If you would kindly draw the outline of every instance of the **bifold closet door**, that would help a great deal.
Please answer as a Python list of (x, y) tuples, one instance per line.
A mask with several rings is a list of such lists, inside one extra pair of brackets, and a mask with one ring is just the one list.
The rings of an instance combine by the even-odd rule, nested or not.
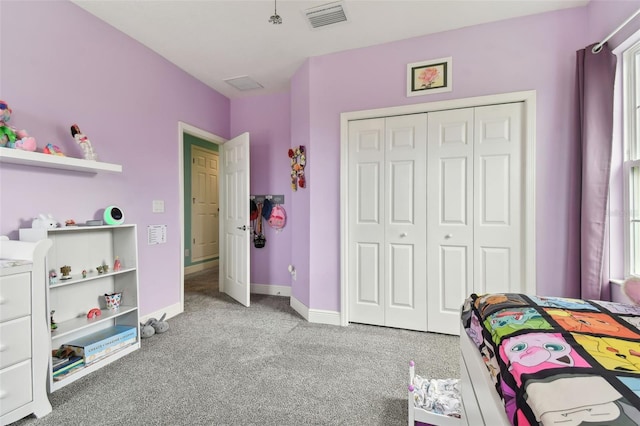
[(349, 240), (348, 283), (349, 289), (349, 321), (424, 331), (427, 327), (426, 302), (426, 201), (426, 114), (411, 115), (349, 122), (349, 198), (348, 202)]
[(501, 292), (525, 292), (525, 284), (521, 266), (522, 167), (521, 163), (522, 125), (523, 108), (521, 103), (516, 103), (428, 113), (428, 197), (433, 207), (428, 210), (428, 317), (429, 331), (458, 335), (460, 326), (459, 316), (461, 304), (470, 293)]

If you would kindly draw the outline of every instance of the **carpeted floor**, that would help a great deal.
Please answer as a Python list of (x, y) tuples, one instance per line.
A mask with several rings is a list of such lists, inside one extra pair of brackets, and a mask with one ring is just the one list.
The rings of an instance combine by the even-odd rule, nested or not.
[(141, 349), (50, 395), (53, 412), (42, 419), (26, 418), (15, 425), (373, 425), (407, 425), (407, 407), (408, 362), (415, 359), (417, 373), (425, 377), (459, 377), (458, 337), (355, 324), (344, 327), (308, 323), (289, 307), (289, 298), (273, 296), (251, 295), (251, 308), (243, 307), (217, 290), (217, 269), (188, 276), (185, 282), (185, 313), (169, 320), (169, 332), (143, 340)]

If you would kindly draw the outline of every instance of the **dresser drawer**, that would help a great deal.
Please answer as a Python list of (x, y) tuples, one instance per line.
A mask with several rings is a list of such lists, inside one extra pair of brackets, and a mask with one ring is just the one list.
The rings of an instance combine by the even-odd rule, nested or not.
[(31, 311), (31, 273), (26, 272), (13, 275), (4, 276), (0, 277), (0, 322), (24, 316), (29, 315)]
[(0, 415), (4, 415), (7, 413), (32, 401), (32, 390), (31, 361), (29, 360), (4, 369), (0, 371)]
[(25, 360), (31, 358), (31, 317), (27, 316), (13, 320), (0, 323), (0, 369), (1, 369)]

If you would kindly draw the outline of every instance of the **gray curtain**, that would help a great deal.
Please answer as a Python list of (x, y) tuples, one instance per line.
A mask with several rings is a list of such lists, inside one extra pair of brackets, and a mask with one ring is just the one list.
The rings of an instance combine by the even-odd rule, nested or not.
[(592, 52), (593, 45), (577, 52), (577, 73), (579, 126), (578, 133), (581, 170), (580, 205), (580, 298), (591, 299), (610, 300), (608, 276), (604, 276), (605, 252), (607, 251), (606, 235), (612, 144), (614, 86), (615, 79), (616, 59), (606, 43), (598, 54)]

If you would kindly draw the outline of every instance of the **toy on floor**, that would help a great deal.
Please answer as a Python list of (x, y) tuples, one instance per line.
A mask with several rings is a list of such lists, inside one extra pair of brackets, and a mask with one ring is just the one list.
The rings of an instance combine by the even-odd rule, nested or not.
[(148, 338), (154, 335), (155, 334), (155, 330), (151, 324), (151, 322), (155, 319), (151, 319), (144, 323), (140, 323), (140, 328), (141, 338)]
[(152, 336), (155, 334), (161, 334), (169, 330), (169, 326), (168, 322), (164, 321), (166, 313), (158, 320), (154, 318), (150, 318), (146, 323), (140, 323), (141, 329), (141, 338), (147, 338)]
[(166, 313), (159, 319), (161, 320), (156, 320), (152, 318), (152, 322), (151, 325), (154, 329), (156, 334), (160, 334), (165, 332), (169, 329), (169, 325), (168, 322), (164, 321), (165, 317), (166, 317)]
[(92, 145), (88, 137), (81, 132), (77, 124), (73, 124), (71, 127), (71, 134), (75, 141), (81, 148), (83, 152), (84, 159), (89, 160), (97, 160), (97, 155), (93, 150)]

